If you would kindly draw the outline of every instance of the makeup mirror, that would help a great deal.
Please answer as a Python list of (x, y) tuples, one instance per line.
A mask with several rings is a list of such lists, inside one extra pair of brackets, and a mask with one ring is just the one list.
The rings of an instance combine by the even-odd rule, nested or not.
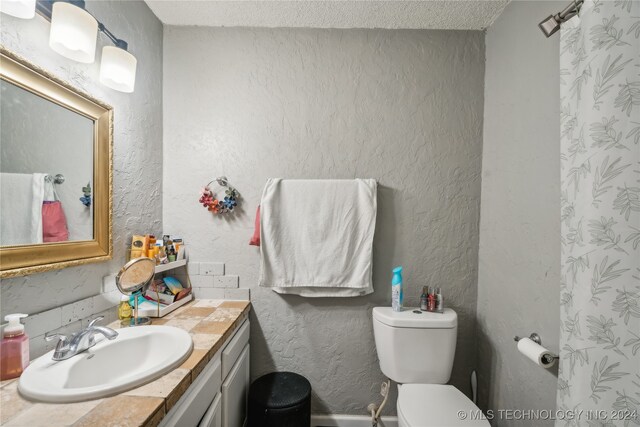
[(138, 318), (138, 299), (141, 294), (153, 279), (155, 272), (156, 262), (150, 258), (143, 257), (141, 258), (135, 258), (128, 262), (120, 271), (116, 277), (116, 284), (121, 293), (129, 296), (134, 295), (134, 311), (132, 319), (123, 321), (123, 326), (135, 326), (148, 324), (152, 323), (148, 317)]

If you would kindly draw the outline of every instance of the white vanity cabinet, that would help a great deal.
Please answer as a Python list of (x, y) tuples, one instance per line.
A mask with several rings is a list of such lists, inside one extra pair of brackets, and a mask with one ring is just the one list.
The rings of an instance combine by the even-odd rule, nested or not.
[(243, 427), (246, 421), (247, 401), (250, 382), (249, 365), (249, 320), (247, 319), (233, 335), (214, 356), (196, 379), (160, 423), (160, 427)]
[(200, 422), (198, 427), (222, 427), (222, 407), (221, 409), (222, 401), (222, 397), (219, 392), (211, 405)]
[(249, 386), (249, 345), (247, 344), (241, 354), (228, 376), (222, 384), (222, 427), (242, 427), (246, 418), (247, 402)]

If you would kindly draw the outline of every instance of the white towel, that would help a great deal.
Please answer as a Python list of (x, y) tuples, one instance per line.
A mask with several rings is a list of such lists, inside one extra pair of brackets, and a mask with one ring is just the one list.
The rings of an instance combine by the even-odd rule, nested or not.
[(337, 296), (341, 297), (365, 295), (373, 292), (372, 277), (372, 250), (377, 208), (376, 180), (372, 179), (338, 180), (295, 180), (269, 179), (264, 188), (261, 204), (261, 262), (260, 285), (271, 288), (278, 293), (295, 294), (308, 297), (322, 297)]
[(42, 205), (44, 198), (44, 186), (46, 174), (24, 174), (2, 173), (0, 177), (0, 225), (0, 245), (16, 245), (35, 244), (43, 242), (42, 218)]

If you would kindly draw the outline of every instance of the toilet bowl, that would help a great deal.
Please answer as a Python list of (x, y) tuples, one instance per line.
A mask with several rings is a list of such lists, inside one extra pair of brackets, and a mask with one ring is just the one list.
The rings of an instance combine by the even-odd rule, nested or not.
[(408, 384), (399, 386), (399, 395), (397, 403), (398, 427), (489, 427), (490, 425), (478, 407), (460, 391), (451, 385), (429, 384)]
[(454, 387), (446, 384), (450, 379), (455, 352), (457, 333), (457, 314), (451, 309), (445, 309), (443, 313), (422, 312), (418, 310), (406, 309), (400, 312), (395, 312), (389, 307), (374, 307), (373, 314), (374, 336), (381, 369), (386, 376), (399, 384), (397, 406), (399, 427), (486, 427), (490, 425), (476, 405), (460, 391)]

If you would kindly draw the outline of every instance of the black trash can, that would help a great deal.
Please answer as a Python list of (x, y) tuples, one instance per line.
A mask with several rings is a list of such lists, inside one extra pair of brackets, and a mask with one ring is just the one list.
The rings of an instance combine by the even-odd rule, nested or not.
[(310, 416), (311, 385), (306, 378), (298, 374), (290, 372), (274, 372), (260, 377), (252, 383), (249, 392), (248, 427), (310, 427)]

